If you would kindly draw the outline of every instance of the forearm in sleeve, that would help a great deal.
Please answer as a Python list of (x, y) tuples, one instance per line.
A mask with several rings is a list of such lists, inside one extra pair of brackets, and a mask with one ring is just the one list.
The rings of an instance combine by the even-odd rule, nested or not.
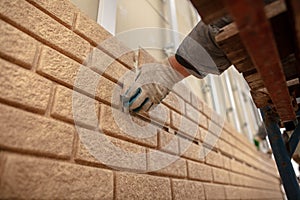
[(207, 25), (200, 21), (197, 25), (191, 32), (183, 41), (179, 47), (177, 51), (175, 56), (177, 61), (189, 71), (193, 75), (199, 78), (204, 78), (208, 73), (216, 74), (220, 74), (228, 68), (231, 64), (224, 53), (215, 42), (215, 35), (219, 32), (219, 28), (215, 26)]

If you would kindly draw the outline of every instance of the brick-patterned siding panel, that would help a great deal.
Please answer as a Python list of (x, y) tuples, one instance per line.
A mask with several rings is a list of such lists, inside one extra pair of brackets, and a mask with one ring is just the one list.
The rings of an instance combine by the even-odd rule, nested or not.
[(159, 174), (174, 177), (178, 177), (185, 178), (187, 175), (186, 161), (183, 159), (179, 157), (167, 154), (159, 151), (153, 150), (149, 150), (148, 157), (148, 170), (157, 174)]
[(0, 162), (2, 173), (0, 189), (0, 199), (63, 199), (67, 198), (74, 199), (113, 199), (113, 172), (106, 170), (81, 166), (68, 163), (31, 157), (9, 154), (4, 154), (0, 153)]
[(39, 154), (43, 154), (65, 158), (70, 158), (72, 149), (74, 134), (74, 127), (57, 121), (40, 116), (29, 113), (24, 111), (0, 104), (0, 147), (5, 148), (9, 148), (25, 151), (31, 152), (35, 152)]
[(72, 1), (66, 0), (27, 0), (31, 3), (42, 9), (46, 12), (50, 14), (53, 18), (60, 20), (63, 24), (70, 28), (72, 27), (76, 14), (79, 10), (75, 5), (70, 2)]
[(226, 199), (225, 192), (225, 187), (222, 185), (210, 184), (206, 184), (205, 182), (204, 186), (206, 197), (207, 200), (215, 200)]
[[(120, 95), (133, 79), (136, 67), (157, 61), (141, 47), (138, 53), (128, 47), (94, 21), (81, 12), (70, 0), (0, 0), (0, 192), (0, 199), (165, 199), (283, 199), (280, 182), (275, 163), (269, 156), (258, 151), (247, 139), (207, 105), (182, 82), (176, 86), (157, 108), (148, 113), (136, 114), (124, 112), (121, 106)], [(130, 76), (129, 80), (124, 79), (124, 75)]]
[(77, 20), (75, 26), (75, 31), (84, 37), (96, 46), (101, 44), (104, 40), (108, 39), (113, 36), (101, 26), (97, 26), (97, 23), (93, 20), (89, 18), (85, 15), (83, 13), (79, 13), (77, 17)]
[(192, 161), (188, 161), (188, 176), (191, 180), (192, 179), (200, 181), (211, 181), (213, 180), (212, 169), (211, 167), (204, 164), (198, 163)]
[(17, 26), (23, 29), (26, 29), (26, 31), (43, 42), (47, 44), (51, 45), (63, 52), (73, 57), (81, 62), (84, 61), (90, 49), (89, 43), (53, 19), (24, 0), (0, 0), (0, 15), (5, 18), (12, 22)]
[(52, 83), (48, 80), (32, 72), (13, 64), (6, 61), (0, 58), (0, 98), (11, 103), (17, 104), (23, 107), (37, 111), (43, 113), (47, 108), (50, 97), (52, 87)]
[(142, 199), (146, 200), (161, 199), (166, 199), (164, 200), (172, 199), (171, 194), (171, 184), (169, 178), (164, 178), (145, 175), (132, 174), (128, 173), (116, 173), (116, 199), (125, 200), (137, 200)]
[(0, 55), (5, 57), (14, 62), (17, 63), (26, 68), (31, 68), (34, 64), (37, 50), (38, 52), (39, 42), (29, 36), (16, 28), (7, 23), (2, 20), (0, 20)]
[(177, 135), (172, 134), (165, 131), (161, 130), (158, 135), (159, 136), (158, 141), (159, 142), (158, 145), (160, 150), (172, 153), (178, 155), (179, 153), (179, 139)]
[(173, 195), (173, 199), (176, 200), (182, 200), (187, 199), (191, 200), (196, 199), (198, 200), (205, 199), (204, 189), (202, 183), (196, 182), (197, 181), (178, 180), (174, 180), (172, 181)]
[(54, 99), (51, 111), (51, 116), (52, 116), (58, 119), (61, 119), (65, 121), (73, 123), (75, 119), (77, 124), (82, 125), (86, 125), (92, 127), (98, 127), (99, 106), (100, 108), (99, 102), (91, 98), (69, 89), (62, 86), (57, 86), (55, 89)]
[[(118, 110), (105, 105), (101, 105), (100, 112), (100, 126), (101, 130), (110, 135), (115, 137), (119, 137), (139, 143), (145, 145), (153, 147), (157, 147), (157, 129), (153, 125), (145, 123), (141, 120), (134, 117), (130, 118), (129, 114), (125, 114)], [(146, 127), (147, 132), (146, 130), (143, 134), (143, 127)], [(133, 130), (133, 135), (128, 131)], [(132, 121), (128, 121), (132, 118)], [(139, 133), (141, 135), (135, 135)], [(136, 120), (134, 123), (134, 118)]]
[(76, 130), (80, 131), (78, 143), (79, 143), (79, 148), (76, 155), (75, 160), (79, 162), (88, 162), (88, 163), (104, 165), (108, 167), (112, 167), (114, 169), (126, 169), (131, 171), (135, 171), (142, 172), (146, 171), (146, 148), (142, 146), (131, 143), (108, 136), (98, 131), (92, 131), (82, 128)]
[(42, 75), (60, 83), (68, 87), (83, 91), (87, 93), (92, 97), (94, 97), (98, 100), (103, 101), (109, 104), (115, 102), (112, 102), (112, 96), (113, 92), (120, 90), (120, 86), (105, 78), (88, 68), (69, 58), (50, 48), (45, 47), (42, 51), (39, 65), (37, 69), (38, 73), (42, 74)]

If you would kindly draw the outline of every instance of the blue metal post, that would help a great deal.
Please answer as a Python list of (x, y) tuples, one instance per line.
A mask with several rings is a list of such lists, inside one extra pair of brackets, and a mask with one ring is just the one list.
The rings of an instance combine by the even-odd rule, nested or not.
[(300, 123), (299, 123), (291, 136), (288, 142), (288, 146), (289, 156), (292, 157), (298, 145), (300, 136)]
[(270, 108), (268, 107), (263, 109), (262, 110), (262, 114), (267, 131), (269, 139), (275, 159), (278, 170), (281, 177), (284, 188), (287, 196), (289, 200), (300, 200), (300, 191), (299, 186), (291, 161), (289, 154), (284, 143), (280, 129), (278, 125), (279, 119), (278, 115)]

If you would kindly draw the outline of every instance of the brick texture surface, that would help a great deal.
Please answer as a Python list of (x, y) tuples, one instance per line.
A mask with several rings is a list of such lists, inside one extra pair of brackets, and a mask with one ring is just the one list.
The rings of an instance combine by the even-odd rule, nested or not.
[(146, 145), (153, 147), (157, 147), (157, 128), (152, 125), (146, 123), (139, 119), (130, 116), (129, 114), (123, 113), (117, 109), (111, 108), (105, 105), (101, 105), (100, 114), (100, 128), (106, 133), (115, 137), (119, 137), (137, 142)]
[(79, 9), (75, 6), (68, 0), (27, 0), (38, 7), (42, 8), (46, 12), (50, 14), (55, 18), (59, 20), (66, 25), (66, 26), (71, 28), (72, 27), (75, 16)]
[(54, 46), (60, 50), (72, 56), (76, 59), (80, 61), (84, 61), (89, 51), (90, 47), (88, 43), (80, 37), (75, 34), (64, 26), (60, 24), (49, 16), (39, 10), (35, 9), (35, 7), (24, 0), (2, 0), (0, 3), (0, 15), (12, 21), (15, 25), (27, 30), (30, 34), (35, 36), (40, 40), (46, 43)]
[(0, 30), (1, 28), (0, 37), (0, 51), (1, 55), (7, 57), (8, 59), (20, 64), (21, 65), (27, 68), (31, 68), (34, 64), (35, 56), (39, 46), (39, 42), (29, 36), (16, 28), (7, 23), (2, 20), (0, 20)]
[(111, 81), (101, 76), (95, 72), (88, 68), (52, 49), (47, 47), (45, 47), (42, 52), (39, 65), (37, 71), (41, 74), (51, 79), (67, 86), (73, 88), (83, 91), (96, 98), (107, 103), (112, 103), (112, 96), (115, 91), (116, 95), (120, 89), (120, 87)]
[(197, 182), (193, 181), (179, 180), (173, 180), (172, 184), (173, 192), (173, 197), (175, 200), (179, 200), (190, 199), (190, 200), (195, 199), (205, 199), (204, 190), (202, 183)]
[(19, 67), (0, 58), (0, 98), (10, 102), (18, 104), (24, 107), (27, 107), (31, 109), (35, 110), (39, 112), (45, 112), (47, 107), (50, 96), (52, 85), (50, 81), (44, 78), (39, 76), (36, 74)]
[(191, 179), (193, 179), (201, 181), (212, 181), (213, 179), (212, 171), (211, 167), (203, 164), (191, 161), (188, 161), (188, 177)]
[(171, 184), (169, 179), (144, 175), (140, 175), (127, 173), (117, 173), (116, 176), (116, 199), (131, 199), (129, 200), (138, 199), (146, 199), (150, 200), (155, 199), (171, 199)]
[(55, 90), (54, 99), (51, 111), (51, 115), (56, 118), (60, 119), (81, 125), (81, 124), (93, 127), (98, 127), (99, 106), (100, 108), (99, 102), (93, 99), (79, 93), (71, 90), (62, 86), (57, 86)]
[(112, 37), (112, 35), (102, 27), (101, 26), (97, 26), (97, 23), (86, 16), (82, 13), (80, 13), (77, 17), (77, 21), (75, 25), (75, 32), (77, 32), (84, 37), (85, 37), (96, 46), (101, 45), (101, 41), (102, 42), (110, 37)]
[(206, 195), (206, 199), (210, 200), (211, 199), (217, 200), (222, 199), (226, 199), (225, 193), (225, 189), (223, 185), (209, 184), (204, 184), (205, 193)]
[(162, 130), (163, 131), (159, 131), (159, 140), (158, 138), (159, 144), (159, 149), (163, 151), (169, 152), (178, 155), (179, 153), (179, 140), (178, 136), (174, 135)]
[(40, 154), (48, 154), (65, 158), (70, 157), (72, 148), (74, 133), (74, 129), (72, 126), (53, 120), (48, 119), (40, 116), (29, 113), (24, 111), (0, 104), (0, 122), (1, 132), (0, 136), (1, 138), (0, 142), (2, 148), (10, 148), (22, 150), (27, 151), (32, 151), (36, 152)]
[[(283, 199), (279, 176), (274, 162), (269, 156), (257, 151), (251, 143), (205, 103), (182, 84), (178, 84), (155, 110), (138, 115), (122, 111), (120, 94), (132, 79), (135, 67), (156, 61), (142, 46), (138, 53), (134, 51), (80, 11), (70, 0), (0, 0), (0, 162), (0, 199), (154, 199)], [(129, 81), (123, 77), (131, 77)]]
[(148, 156), (148, 161), (149, 165), (148, 166), (148, 170), (155, 173), (169, 176), (174, 177), (181, 177), (183, 178), (187, 176), (187, 174), (186, 161), (183, 159), (176, 156), (169, 155), (161, 152), (159, 151), (150, 150)]
[(1, 158), (1, 167), (3, 171), (2, 173), (0, 189), (0, 197), (4, 199), (60, 199), (65, 198), (88, 199), (92, 198), (99, 199), (113, 199), (113, 175), (111, 171), (81, 166), (48, 160), (15, 155), (11, 154), (0, 154)]
[(98, 131), (92, 131), (80, 128), (79, 133), (79, 148), (76, 155), (76, 160), (80, 162), (80, 161), (98, 164), (106, 165), (115, 169), (126, 169), (132, 171), (146, 171), (146, 149), (145, 147), (130, 143), (116, 138), (110, 137)]
[(130, 73), (129, 69), (127, 68), (118, 61), (117, 61), (113, 58), (97, 48), (94, 48), (92, 52), (91, 51), (91, 56), (89, 60), (87, 62), (87, 66), (98, 73), (112, 80), (117, 83), (118, 82), (124, 83), (123, 82), (124, 78), (126, 77), (127, 73)]

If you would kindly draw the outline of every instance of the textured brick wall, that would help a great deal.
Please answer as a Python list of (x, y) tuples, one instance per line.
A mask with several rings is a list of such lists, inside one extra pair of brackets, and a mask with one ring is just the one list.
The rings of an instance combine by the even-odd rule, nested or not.
[[(171, 93), (159, 108), (165, 111), (165, 116), (152, 115), (151, 129), (158, 133), (144, 139), (125, 133), (114, 120), (113, 113), (116, 112), (123, 116), (111, 100), (113, 91), (119, 91), (123, 85), (118, 80), (133, 67), (136, 57), (134, 53), (115, 40), (104, 42), (112, 36), (98, 25), (86, 17), (67, 0), (0, 0), (0, 199), (18, 198), (51, 199), (57, 198), (96, 199), (282, 199), (278, 175), (273, 160), (256, 151), (246, 138), (239, 134), (219, 117), (194, 95), (179, 86)], [(124, 159), (115, 161), (115, 167), (108, 167), (95, 156), (90, 154), (91, 150), (110, 151), (109, 146), (104, 146), (101, 140), (96, 138), (97, 126), (102, 130), (113, 144), (124, 150)], [(76, 84), (76, 78), (82, 68), (89, 78), (85, 80), (86, 84), (92, 84), (91, 77), (99, 78), (95, 92), (84, 85)], [(140, 65), (154, 61), (144, 50), (140, 50), (139, 59)], [(141, 126), (148, 125), (149, 116), (133, 116), (133, 121)], [(78, 115), (75, 128), (73, 106), (74, 94), (79, 98), (76, 102)], [(94, 113), (99, 119), (95, 122), (90, 114), (85, 111), (89, 109), (87, 105), (92, 105)], [(177, 155), (182, 155), (169, 165), (157, 168), (158, 165), (173, 159)], [(85, 138), (93, 139), (88, 149), (83, 143)], [(139, 153), (143, 155), (137, 160), (131, 153)], [(113, 156), (107, 155), (109, 160), (114, 160)], [(101, 48), (94, 48), (102, 42)], [(192, 127), (197, 127), (194, 135)], [(116, 167), (125, 169), (116, 171)], [(110, 65), (103, 71), (105, 65)], [(83, 134), (78, 134), (79, 128)]]

